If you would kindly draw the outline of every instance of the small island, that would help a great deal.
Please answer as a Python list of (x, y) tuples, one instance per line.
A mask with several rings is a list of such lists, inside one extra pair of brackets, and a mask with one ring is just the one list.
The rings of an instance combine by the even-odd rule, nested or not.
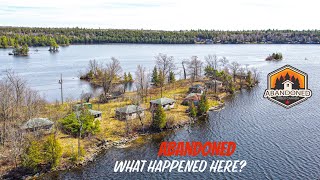
[(272, 55), (270, 55), (264, 60), (269, 61), (279, 61), (283, 59), (283, 57), (282, 53), (272, 53)]
[(14, 48), (11, 54), (10, 52), (9, 55), (20, 56), (28, 56), (29, 50), (29, 48), (27, 44), (26, 44), (22, 46), (21, 46), (17, 44)]

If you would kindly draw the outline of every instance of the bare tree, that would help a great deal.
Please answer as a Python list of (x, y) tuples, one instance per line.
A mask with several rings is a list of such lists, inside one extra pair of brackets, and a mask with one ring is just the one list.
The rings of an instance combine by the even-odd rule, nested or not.
[(174, 70), (175, 66), (174, 64), (174, 60), (173, 56), (167, 56), (166, 54), (162, 54), (160, 53), (159, 55), (155, 57), (156, 61), (156, 64), (159, 70), (163, 72), (162, 73), (164, 77), (164, 79), (170, 80), (169, 79), (169, 75), (170, 71)]
[(149, 81), (148, 80), (148, 74), (145, 67), (138, 65), (137, 68), (135, 75), (136, 75), (135, 80), (137, 88), (137, 92), (140, 97), (140, 98), (142, 101), (145, 96), (146, 98), (148, 94), (147, 93)]
[(11, 93), (13, 90), (10, 84), (7, 80), (8, 79), (5, 79), (0, 82), (0, 119), (3, 123), (0, 141), (2, 145), (4, 145), (6, 140), (7, 128), (7, 126), (11, 117), (13, 110), (13, 103), (14, 101), (13, 94)]
[(234, 63), (233, 61), (230, 65), (230, 70), (231, 68), (233, 76), (233, 80), (235, 83), (236, 75), (236, 74), (240, 66), (240, 64), (234, 61)]
[(191, 80), (194, 81), (198, 80), (201, 75), (201, 70), (203, 63), (197, 56), (193, 56), (192, 55), (191, 60), (188, 64), (188, 70), (191, 77)]
[(214, 85), (215, 93), (217, 93), (217, 82), (216, 84), (217, 77), (217, 73), (218, 59), (216, 55), (211, 55), (209, 54), (206, 58), (205, 56), (206, 63), (207, 61), (207, 66), (208, 66), (213, 69), (214, 73), (213, 71), (213, 76), (210, 78), (213, 78), (215, 81)]
[(102, 85), (104, 98), (106, 98), (111, 91), (113, 90), (114, 86), (114, 84), (117, 78), (120, 77), (120, 74), (122, 70), (119, 60), (115, 59), (117, 58), (112, 57), (111, 59), (112, 61), (106, 65), (106, 67), (102, 69), (103, 73), (102, 77), (101, 78), (101, 83)]
[(11, 151), (10, 155), (14, 162), (16, 168), (18, 166), (18, 162), (21, 155), (22, 154), (25, 142), (25, 140), (20, 128), (13, 125), (9, 126), (10, 130), (8, 133), (8, 140), (10, 141), (9, 146), (9, 147)]
[(257, 68), (252, 68), (253, 76), (254, 83), (259, 83), (260, 77), (260, 73), (259, 73)]
[(240, 87), (241, 89), (243, 85), (243, 81), (242, 81), (245, 75), (245, 68), (244, 67), (240, 67), (239, 69), (240, 81)]
[(226, 66), (229, 62), (229, 60), (225, 57), (221, 57), (223, 58), (219, 59), (219, 61), (221, 64), (221, 66), (226, 67)]
[(189, 64), (188, 63), (189, 60), (186, 59), (182, 61), (183, 72), (184, 74), (184, 79), (187, 79), (187, 76), (185, 64)]

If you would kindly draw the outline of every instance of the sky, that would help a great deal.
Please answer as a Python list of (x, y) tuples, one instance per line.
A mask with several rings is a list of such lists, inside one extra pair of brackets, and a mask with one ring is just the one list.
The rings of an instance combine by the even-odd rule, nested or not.
[(193, 0), (191, 1), (185, 0), (89, 0), (18, 0), (0, 0), (0, 26), (16, 26), (39, 27), (74, 27), (97, 28), (126, 29), (179, 30), (201, 29), (228, 30), (248, 30), (271, 29), (290, 29), (295, 30), (320, 29), (320, 14), (318, 10), (320, 2), (316, 0), (263, 0)]

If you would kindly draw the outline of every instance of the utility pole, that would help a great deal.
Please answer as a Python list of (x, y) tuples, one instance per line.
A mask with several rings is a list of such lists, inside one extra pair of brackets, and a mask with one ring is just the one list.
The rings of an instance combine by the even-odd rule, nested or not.
[(59, 83), (61, 87), (60, 86), (61, 92), (61, 101), (63, 105), (63, 86), (62, 73), (60, 77)]

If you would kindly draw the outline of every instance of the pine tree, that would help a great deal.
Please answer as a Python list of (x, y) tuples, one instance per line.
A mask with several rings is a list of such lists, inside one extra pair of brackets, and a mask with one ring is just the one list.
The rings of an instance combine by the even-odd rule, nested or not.
[(195, 106), (193, 100), (190, 104), (189, 111), (190, 109), (189, 113), (190, 117), (195, 118), (197, 114), (197, 110)]
[(158, 105), (158, 106), (155, 113), (153, 121), (153, 127), (156, 129), (161, 130), (166, 127), (166, 122), (167, 122), (166, 118), (166, 114), (165, 114), (164, 110), (161, 105)]
[(169, 83), (171, 83), (175, 82), (175, 76), (173, 71), (170, 71), (169, 78)]
[(124, 83), (128, 83), (128, 77), (125, 71), (124, 73), (124, 77), (123, 80), (124, 78)]
[(201, 98), (199, 102), (198, 109), (198, 114), (199, 116), (203, 115), (208, 111), (209, 107), (208, 101), (205, 94), (201, 95)]
[(252, 75), (251, 71), (248, 71), (246, 81), (249, 87), (252, 87), (253, 86), (253, 82)]
[(285, 80), (290, 80), (290, 77), (288, 73), (286, 73)]
[(29, 169), (35, 172), (38, 170), (38, 164), (41, 163), (43, 158), (41, 152), (41, 144), (37, 141), (32, 141), (29, 146), (26, 147), (25, 151), (22, 156), (22, 164), (24, 167)]
[(275, 88), (273, 89), (281, 89), (281, 85), (282, 85), (279, 79), (279, 78), (276, 79)]
[(296, 78), (295, 85), (296, 89), (300, 89), (300, 83), (298, 78)]
[(128, 82), (133, 82), (133, 78), (130, 72), (128, 74)]
[(152, 83), (156, 86), (160, 85), (159, 84), (159, 78), (158, 71), (156, 67), (156, 65), (153, 70), (152, 77)]
[(44, 157), (47, 163), (50, 164), (51, 168), (53, 168), (57, 166), (60, 160), (62, 153), (62, 148), (59, 141), (58, 140), (54, 135), (50, 135), (46, 140), (44, 144)]

